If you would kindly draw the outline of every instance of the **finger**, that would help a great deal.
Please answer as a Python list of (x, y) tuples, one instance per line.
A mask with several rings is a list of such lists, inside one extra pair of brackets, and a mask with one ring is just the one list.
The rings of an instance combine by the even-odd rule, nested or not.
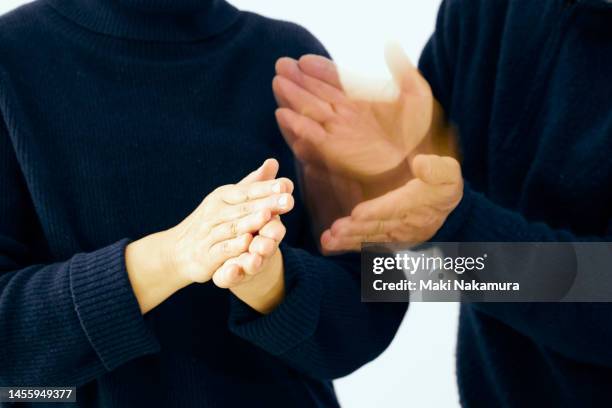
[(259, 231), (259, 236), (271, 239), (277, 242), (279, 242), (283, 240), (285, 236), (286, 232), (286, 228), (283, 224), (279, 217), (275, 217), (263, 226)]
[(258, 254), (251, 253), (247, 252), (240, 255), (237, 259), (237, 263), (242, 269), (246, 275), (251, 276), (255, 275), (260, 272), (264, 261), (262, 257)]
[(334, 222), (329, 230), (333, 237), (340, 237), (359, 236), (364, 237), (386, 235), (402, 227), (402, 221), (398, 219), (384, 220), (385, 219), (373, 220), (359, 220), (352, 217), (344, 217)]
[(259, 235), (254, 238), (249, 247), (249, 253), (256, 254), (263, 258), (268, 259), (273, 256), (277, 249), (279, 245), (279, 241)]
[(343, 236), (336, 237), (332, 235), (330, 231), (326, 230), (321, 237), (321, 244), (324, 251), (328, 252), (351, 251), (360, 251), (362, 243), (371, 242), (391, 242), (390, 238), (386, 235), (360, 236), (361, 235)]
[(252, 234), (244, 234), (240, 236), (232, 239), (219, 242), (211, 246), (207, 256), (212, 267), (211, 269), (217, 269), (227, 260), (238, 256), (244, 252), (247, 252), (250, 244), (253, 238)]
[(288, 57), (282, 57), (277, 60), (275, 67), (276, 74), (284, 77), (302, 87), (302, 83), (301, 83), (303, 75), (298, 65), (298, 61), (292, 58)]
[(245, 217), (253, 213), (261, 211), (268, 210), (274, 215), (279, 215), (287, 213), (293, 209), (295, 202), (293, 196), (288, 193), (283, 193), (281, 194), (275, 194), (271, 196), (246, 202), (238, 205), (228, 205), (216, 214), (216, 222), (213, 224), (216, 225)]
[(287, 193), (293, 193), (294, 187), (293, 182), (287, 178), (278, 179), (266, 181), (254, 182), (250, 184), (242, 184), (230, 187), (222, 192), (222, 200), (228, 204), (239, 204), (244, 202), (266, 197), (274, 194)]
[(423, 189), (424, 183), (419, 180), (412, 180), (405, 185), (374, 199), (362, 202), (355, 207), (351, 212), (351, 216), (359, 220), (365, 221), (400, 219), (402, 214), (409, 208), (418, 204), (422, 198), (418, 195)]
[[(279, 72), (284, 72), (284, 76), (293, 81), (294, 72), (291, 70), (293, 69), (292, 64), (297, 68), (297, 61), (292, 58), (287, 57), (283, 57), (278, 59), (275, 65), (276, 72), (277, 76), (282, 74)], [(283, 94), (277, 94), (273, 84), (273, 90), (275, 98), (279, 107), (289, 107), (289, 101), (285, 98)]]
[(375, 199), (361, 203), (352, 210), (351, 216), (359, 220), (366, 221), (399, 219), (406, 223), (425, 224), (430, 223), (426, 220), (436, 220), (441, 213), (446, 214), (455, 207), (462, 197), (463, 186), (458, 184), (438, 185), (428, 184), (419, 179), (414, 179), (402, 187)]
[(309, 92), (297, 85), (293, 82), (281, 76), (276, 76), (273, 81), (273, 88), (274, 92), (288, 102), (288, 107), (296, 112), (308, 117), (320, 123), (324, 123), (333, 117), (336, 114), (330, 104), (318, 98)]
[(275, 115), (279, 129), (285, 141), (289, 147), (293, 150), (293, 146), (299, 139), (298, 135), (293, 131), (294, 123), (290, 122), (288, 116), (287, 118), (287, 113), (294, 114), (294, 112), (287, 108), (281, 107), (286, 105), (278, 105), (282, 108), (280, 108), (275, 111)]
[(212, 244), (234, 238), (247, 233), (256, 233), (270, 221), (272, 217), (270, 210), (267, 209), (254, 213), (242, 218), (217, 225), (209, 233), (209, 240)]
[(291, 81), (322, 100), (334, 104), (345, 104), (347, 101), (343, 92), (339, 89), (317, 78), (304, 74), (300, 69), (297, 61), (291, 58), (282, 58), (277, 61), (276, 68), (277, 74)]
[(305, 55), (300, 58), (298, 65), (301, 71), (305, 74), (318, 79), (340, 90), (343, 88), (341, 82), (338, 68), (334, 62), (327, 58), (316, 55)]
[(314, 162), (322, 160), (321, 149), (325, 149), (325, 142), (327, 139), (327, 133), (323, 127), (315, 121), (303, 115), (301, 115), (289, 109), (281, 108), (276, 111), (276, 118), (281, 129), (284, 129), (283, 134), (289, 146), (298, 160), (305, 162)]
[(245, 274), (241, 267), (234, 258), (225, 262), (213, 275), (212, 279), (215, 285), (221, 288), (230, 288), (239, 284), (244, 280)]
[(240, 181), (238, 184), (248, 184), (259, 181), (270, 180), (276, 178), (279, 168), (279, 162), (275, 159), (267, 159), (258, 169), (252, 172)]
[(391, 72), (393, 78), (397, 85), (403, 92), (412, 93), (419, 90), (419, 83), (420, 75), (417, 69), (406, 54), (402, 47), (396, 43), (390, 43), (385, 49), (385, 57), (389, 71)]
[(412, 161), (411, 166), (413, 174), (419, 179), (429, 184), (433, 185), (456, 184), (462, 181), (461, 167), (456, 159), (449, 157), (444, 157), (433, 155), (417, 155)]

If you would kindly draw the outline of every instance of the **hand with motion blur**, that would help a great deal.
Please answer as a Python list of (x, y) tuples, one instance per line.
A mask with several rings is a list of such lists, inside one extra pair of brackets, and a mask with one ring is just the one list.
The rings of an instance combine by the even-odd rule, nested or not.
[(397, 91), (383, 96), (383, 89), (376, 93), (354, 96), (360, 90), (343, 88), (339, 71), (332, 61), (324, 57), (312, 55), (303, 56), (299, 61), (288, 58), (279, 59), (276, 66), (277, 74), (273, 82), (273, 88), (280, 107), (277, 111), (277, 119), (282, 132), (300, 162), (323, 166), (352, 179), (366, 180), (386, 173), (404, 164), (409, 155), (423, 142), (431, 127), (434, 107), (434, 99), (429, 85), (399, 47), (388, 47), (386, 55), (388, 66), (392, 74)]
[(450, 213), (457, 207), (463, 196), (463, 180), (458, 162), (454, 158), (431, 155), (417, 155), (411, 162), (413, 178), (404, 185), (376, 198), (362, 202), (351, 211), (350, 215), (336, 220), (321, 236), (321, 245), (326, 252), (359, 251), (363, 242), (399, 242), (411, 245), (416, 245), (430, 240), (443, 225)]
[(308, 55), (299, 59), (281, 58), (277, 63), (273, 89), (279, 104), (277, 119), (283, 135), (304, 169), (304, 183), (309, 207), (320, 225), (322, 251), (333, 253), (359, 249), (361, 242), (397, 242), (420, 243), (432, 238), (462, 198), (463, 182), (458, 157), (456, 136), (446, 120), (440, 104), (434, 99), (430, 86), (398, 46), (387, 48), (386, 57), (397, 91), (389, 95), (366, 94), (343, 83), (338, 67), (326, 57)]

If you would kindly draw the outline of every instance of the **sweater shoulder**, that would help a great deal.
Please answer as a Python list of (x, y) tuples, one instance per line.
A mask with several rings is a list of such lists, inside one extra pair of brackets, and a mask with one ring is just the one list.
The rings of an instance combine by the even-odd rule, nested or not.
[(21, 43), (28, 40), (33, 34), (40, 32), (43, 27), (41, 18), (49, 11), (45, 5), (37, 0), (14, 9), (0, 16), (0, 45), (9, 41), (18, 41)]
[(510, 5), (509, 0), (445, 0), (442, 4), (439, 12), (436, 30), (449, 37), (455, 37), (454, 40), (482, 37), (486, 37), (494, 32), (499, 31), (503, 28)]
[[(50, 11), (47, 6), (40, 2), (36, 1), (19, 7), (0, 16), (0, 68), (8, 69), (11, 66), (19, 66), (26, 63), (31, 63), (38, 57), (44, 54), (46, 49), (45, 45), (49, 43), (51, 37), (49, 34), (48, 21), (45, 17)], [(36, 53), (31, 51), (36, 49)]]
[(251, 12), (242, 12), (246, 21), (246, 25), (256, 40), (261, 41), (268, 45), (273, 52), (298, 57), (304, 54), (311, 54), (328, 55), (326, 49), (316, 37), (305, 28), (297, 24), (287, 21), (270, 18)]

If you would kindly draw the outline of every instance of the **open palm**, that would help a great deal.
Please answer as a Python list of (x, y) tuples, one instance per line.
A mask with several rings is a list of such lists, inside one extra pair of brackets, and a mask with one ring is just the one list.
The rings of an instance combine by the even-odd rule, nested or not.
[(382, 174), (395, 168), (405, 160), (426, 135), (431, 125), (434, 100), (429, 85), (399, 48), (395, 47), (387, 51), (387, 61), (397, 86), (368, 92), (359, 89), (359, 84), (343, 86), (336, 65), (327, 58), (311, 55), (303, 57), (298, 61), (287, 58), (280, 59), (277, 64), (277, 75), (272, 86), (280, 106), (276, 115), (282, 132), (297, 157), (303, 162), (344, 174), (350, 178), (365, 179)]

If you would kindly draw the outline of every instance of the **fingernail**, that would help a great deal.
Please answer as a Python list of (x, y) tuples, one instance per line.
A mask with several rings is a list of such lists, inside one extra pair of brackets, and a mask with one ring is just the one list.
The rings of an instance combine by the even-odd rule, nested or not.
[(288, 197), (285, 195), (284, 195), (280, 197), (278, 201), (279, 206), (283, 208), (287, 206), (288, 204)]
[(273, 185), (272, 190), (275, 193), (281, 193), (282, 191), (282, 186), (280, 182), (278, 182)]

